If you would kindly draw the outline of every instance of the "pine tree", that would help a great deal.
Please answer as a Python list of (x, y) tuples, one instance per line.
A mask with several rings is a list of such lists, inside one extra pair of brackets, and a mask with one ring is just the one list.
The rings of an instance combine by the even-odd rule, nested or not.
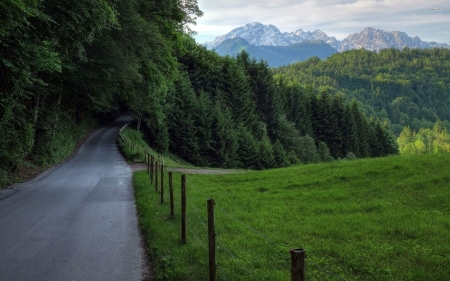
[(261, 168), (258, 161), (259, 155), (259, 144), (254, 138), (252, 134), (243, 127), (241, 126), (238, 130), (238, 136), (237, 140), (238, 146), (238, 168), (245, 168), (256, 169)]
[(213, 119), (212, 128), (212, 146), (214, 154), (212, 158), (214, 159), (213, 163), (217, 166), (228, 168), (235, 168), (238, 164), (238, 134), (234, 126), (231, 113), (229, 109), (221, 99), (217, 99), (214, 106), (215, 115)]
[(331, 133), (332, 140), (329, 144), (330, 152), (333, 158), (342, 158), (346, 155), (342, 153), (343, 147), (343, 133), (344, 129), (347, 125), (344, 121), (345, 110), (344, 105), (343, 99), (339, 96), (335, 96), (331, 97), (331, 123), (330, 121), (331, 126), (330, 131), (331, 129), (332, 135)]
[(306, 136), (300, 137), (299, 140), (299, 150), (297, 153), (302, 163), (306, 164), (310, 163), (314, 163), (318, 161), (318, 154), (314, 139), (307, 135)]
[(284, 167), (289, 165), (289, 161), (288, 161), (286, 152), (283, 146), (279, 140), (277, 140), (273, 145), (273, 152), (275, 164), (275, 167)]
[(370, 139), (370, 156), (373, 157), (380, 157), (386, 155), (385, 147), (383, 145), (384, 138), (382, 128), (381, 130), (381, 125), (372, 118), (371, 118), (368, 124), (367, 130), (368, 134), (368, 138)]
[(267, 135), (259, 142), (259, 155), (258, 159), (259, 167), (260, 169), (264, 169), (276, 167), (276, 163), (273, 148)]
[(356, 155), (360, 155), (359, 150), (358, 134), (358, 130), (357, 125), (349, 103), (345, 107), (343, 122), (345, 124), (342, 129), (343, 140), (342, 155), (346, 155), (350, 152)]
[(232, 59), (228, 57), (223, 58), (220, 91), (223, 93), (229, 107), (232, 110), (233, 118), (237, 124), (242, 124), (247, 127), (252, 127), (257, 118), (255, 114), (256, 105), (254, 100), (252, 99), (252, 95), (246, 77), (242, 68)]
[(329, 162), (333, 160), (333, 158), (331, 155), (326, 143), (322, 141), (323, 142), (320, 142), (317, 149), (319, 160), (321, 162)]
[(172, 106), (167, 111), (170, 142), (169, 146), (170, 150), (193, 164), (197, 164), (200, 159), (199, 146), (199, 141), (197, 138), (198, 128), (195, 124), (196, 97), (191, 87), (189, 80), (186, 75), (180, 75), (180, 78), (175, 83), (168, 96), (169, 102)]
[(195, 126), (197, 127), (197, 134), (196, 136), (199, 141), (199, 153), (201, 157), (200, 166), (211, 166), (212, 160), (210, 157), (213, 149), (212, 144), (212, 127), (214, 111), (214, 104), (211, 100), (210, 96), (206, 93), (201, 90), (197, 97), (196, 109), (194, 113)]
[(369, 157), (371, 151), (369, 146), (370, 140), (369, 141), (368, 127), (369, 125), (367, 119), (359, 109), (357, 104), (355, 100), (354, 99), (350, 105), (350, 106), (353, 117), (357, 126), (358, 137), (359, 149), (359, 154), (353, 153), (359, 158)]
[(300, 113), (301, 115), (300, 119), (301, 125), (299, 128), (301, 134), (304, 135), (308, 135), (311, 137), (315, 138), (313, 129), (312, 120), (312, 102), (311, 95), (313, 95), (313, 89), (310, 85), (305, 88), (304, 94), (302, 96), (303, 105), (304, 107)]
[(283, 113), (282, 99), (279, 92), (277, 90), (269, 68), (266, 62), (258, 62), (254, 59), (250, 61), (246, 60), (244, 55), (237, 58), (245, 68), (247, 77), (250, 82), (250, 87), (252, 91), (256, 105), (256, 110), (259, 120), (267, 124), (269, 136), (272, 140), (277, 138), (272, 133), (275, 129), (277, 120)]

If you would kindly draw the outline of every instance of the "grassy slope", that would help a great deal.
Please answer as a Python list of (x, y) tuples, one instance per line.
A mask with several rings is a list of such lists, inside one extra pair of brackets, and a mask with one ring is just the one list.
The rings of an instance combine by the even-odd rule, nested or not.
[[(149, 185), (148, 177), (144, 172), (135, 174), (136, 198), (140, 220), (150, 246), (150, 252), (155, 262), (156, 277), (162, 280), (207, 280), (206, 200), (209, 196), (216, 200), (216, 231), (220, 242), (217, 260), (220, 280), (289, 280), (289, 249), (302, 247), (307, 251), (307, 280), (340, 280), (317, 267), (333, 272), (348, 280), (447, 280), (450, 275), (450, 187), (450, 155), (394, 157), (302, 166), (232, 175), (188, 175), (188, 245), (180, 245), (179, 198), (179, 175), (174, 175), (176, 202), (176, 215), (174, 221), (169, 218), (169, 204), (159, 204), (160, 196)], [(256, 230), (266, 237), (254, 233), (252, 229)], [(244, 222), (246, 227), (234, 219)]]
[[(118, 139), (120, 148), (122, 152), (128, 161), (133, 162), (143, 163), (145, 160), (145, 153), (152, 155), (157, 159), (158, 153), (148, 146), (148, 145), (143, 139), (142, 133), (130, 127), (127, 127), (121, 131), (121, 135), (124, 141), (120, 138)], [(174, 167), (192, 167), (192, 165), (178, 157), (169, 153), (164, 153), (164, 162), (165, 166)]]

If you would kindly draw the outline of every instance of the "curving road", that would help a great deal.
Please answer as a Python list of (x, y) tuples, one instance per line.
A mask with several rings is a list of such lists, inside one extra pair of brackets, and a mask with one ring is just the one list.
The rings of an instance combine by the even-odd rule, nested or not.
[(130, 168), (119, 153), (116, 143), (117, 134), (122, 126), (131, 120), (131, 116), (123, 116), (109, 126), (99, 130), (91, 136), (71, 159), (62, 165), (14, 189), (0, 191), (0, 281), (19, 280), (142, 280), (145, 272), (144, 252), (139, 233), (131, 180), (132, 174)]

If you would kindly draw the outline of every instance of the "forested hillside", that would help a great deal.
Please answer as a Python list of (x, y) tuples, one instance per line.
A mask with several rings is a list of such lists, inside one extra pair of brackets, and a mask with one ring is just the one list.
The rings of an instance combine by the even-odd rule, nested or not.
[(43, 165), (53, 163), (68, 155), (73, 149), (76, 141), (100, 120), (110, 120), (122, 110), (133, 110), (139, 117), (144, 112), (152, 116), (153, 122), (158, 122), (162, 114), (162, 104), (168, 89), (177, 75), (177, 60), (174, 53), (182, 37), (186, 36), (186, 24), (195, 22), (196, 17), (201, 15), (196, 0), (179, 1), (175, 0), (154, 1), (136, 0), (119, 1), (105, 0), (96, 1), (86, 0), (73, 1), (63, 0), (1, 0), (0, 8), (0, 186), (6, 182), (7, 174), (16, 170), (27, 163)]
[(336, 93), (342, 95), (347, 100), (355, 99), (364, 105), (362, 109), (369, 115), (386, 121), (390, 120), (391, 127), (398, 135), (406, 125), (417, 131), (421, 128), (433, 128), (436, 121), (441, 120), (443, 125), (450, 129), (450, 97), (450, 50), (437, 48), (431, 49), (410, 49), (406, 48), (401, 51), (396, 49), (386, 49), (375, 52), (364, 50), (354, 50), (335, 54), (323, 61), (316, 58), (312, 58), (305, 62), (279, 68), (274, 70), (275, 75), (285, 80), (290, 84), (308, 84), (325, 89), (330, 93)]
[(201, 47), (195, 47), (195, 42), (187, 40), (187, 52), (180, 56), (180, 75), (173, 88), (169, 92), (166, 111), (170, 150), (195, 164), (213, 166), (252, 168), (258, 169), (283, 166), (298, 163), (309, 163), (347, 157), (375, 157), (397, 153), (397, 145), (391, 132), (377, 120), (367, 118), (359, 109), (356, 103), (345, 103), (339, 96), (321, 92), (309, 86), (292, 86), (273, 79), (270, 69), (266, 63), (250, 58), (248, 53), (243, 52), (235, 58), (222, 57)]
[(77, 140), (100, 121), (109, 121), (123, 111), (132, 111), (135, 115), (138, 130), (143, 131), (149, 143), (160, 152), (169, 150), (198, 165), (251, 168), (257, 169), (328, 160), (346, 157), (374, 157), (397, 153), (397, 145), (387, 126), (374, 119), (368, 119), (359, 109), (356, 103), (346, 103), (340, 96), (321, 91), (315, 86), (300, 86), (273, 79), (270, 69), (266, 63), (250, 59), (245, 52), (234, 58), (222, 57), (196, 44), (189, 28), (202, 13), (198, 8), (196, 0), (179, 1), (175, 0), (153, 1), (136, 0), (118, 1), (3, 0), (0, 7), (0, 185), (7, 183), (7, 175), (25, 165), (49, 165), (64, 158), (72, 151)]

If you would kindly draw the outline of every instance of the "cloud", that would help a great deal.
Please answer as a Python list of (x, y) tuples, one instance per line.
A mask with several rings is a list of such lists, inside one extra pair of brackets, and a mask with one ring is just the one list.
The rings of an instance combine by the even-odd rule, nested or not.
[[(282, 32), (289, 32), (301, 29), (305, 31), (319, 29), (341, 40), (350, 34), (359, 32), (369, 26), (391, 31), (395, 30), (404, 31), (410, 36), (418, 36), (423, 40), (450, 43), (450, 32), (448, 28), (450, 24), (450, 1), (404, 0), (359, 0), (355, 1), (345, 0), (309, 0), (305, 1), (293, 0), (268, 0), (264, 1), (248, 0), (244, 1), (228, 0), (199, 0), (200, 9), (205, 13), (204, 17), (199, 19), (197, 26), (193, 28), (198, 32), (197, 41), (213, 40), (217, 36), (227, 33), (235, 28), (251, 22), (260, 22), (264, 24), (272, 24), (278, 27)], [(432, 11), (431, 8), (440, 8), (442, 11)]]

